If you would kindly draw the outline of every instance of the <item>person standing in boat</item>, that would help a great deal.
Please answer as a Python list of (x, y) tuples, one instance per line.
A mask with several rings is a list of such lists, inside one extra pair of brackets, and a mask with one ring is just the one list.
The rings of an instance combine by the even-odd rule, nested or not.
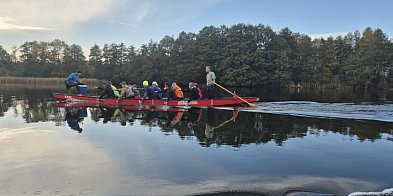
[(211, 66), (206, 66), (205, 68), (206, 74), (207, 72), (206, 78), (207, 84), (206, 82), (207, 88), (207, 94), (208, 94), (207, 98), (209, 99), (213, 99), (215, 97), (216, 91), (215, 83), (216, 77), (215, 73), (212, 70)]
[(76, 87), (78, 94), (81, 94), (79, 87), (80, 84), (84, 84), (80, 82), (79, 79), (80, 74), (82, 73), (80, 69), (77, 69), (76, 72), (70, 74), (66, 80), (65, 81), (66, 88), (67, 90), (67, 94), (70, 95), (71, 93), (71, 87)]

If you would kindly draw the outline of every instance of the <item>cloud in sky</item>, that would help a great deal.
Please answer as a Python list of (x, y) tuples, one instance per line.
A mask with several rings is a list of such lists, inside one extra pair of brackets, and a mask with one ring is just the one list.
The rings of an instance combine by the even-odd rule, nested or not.
[(55, 29), (67, 29), (73, 27), (75, 24), (88, 21), (98, 16), (104, 15), (114, 9), (118, 6), (122, 6), (125, 0), (102, 0), (98, 1), (94, 0), (63, 0), (59, 1), (49, 0), (15, 0), (11, 1), (7, 0), (0, 0), (1, 5), (0, 8), (0, 23), (1, 29), (34, 29), (38, 30)]
[(10, 30), (14, 29), (19, 30), (53, 30), (53, 29), (42, 27), (32, 26), (17, 24), (18, 23), (15, 19), (9, 18), (0, 17), (0, 30)]

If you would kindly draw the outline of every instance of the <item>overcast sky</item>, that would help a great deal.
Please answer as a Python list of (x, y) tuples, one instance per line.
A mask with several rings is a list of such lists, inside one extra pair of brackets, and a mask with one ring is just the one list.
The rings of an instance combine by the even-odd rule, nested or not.
[(51, 41), (56, 38), (64, 41), (68, 44), (80, 44), (86, 51), (95, 44), (102, 46), (106, 43), (122, 43), (139, 47), (150, 40), (159, 41), (164, 35), (172, 35), (176, 36), (182, 31), (197, 33), (204, 26), (212, 25), (216, 26), (225, 25), (230, 26), (237, 23), (269, 25), (276, 31), (288, 26), (292, 31), (313, 36), (339, 35), (358, 30), (363, 30), (368, 26), (375, 28), (381, 28), (391, 39), (393, 35), (393, 11), (393, 1), (385, 0), (298, 0), (0, 0), (0, 45), (7, 49), (14, 45), (19, 46), (27, 41)]

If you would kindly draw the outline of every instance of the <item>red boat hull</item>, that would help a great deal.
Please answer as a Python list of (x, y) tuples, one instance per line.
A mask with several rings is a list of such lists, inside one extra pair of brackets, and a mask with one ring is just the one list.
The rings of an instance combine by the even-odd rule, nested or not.
[[(57, 99), (65, 100), (71, 102), (79, 102), (100, 103), (118, 105), (134, 105), (157, 106), (169, 106), (173, 107), (180, 106), (209, 107), (232, 106), (246, 105), (245, 101), (235, 98), (223, 98), (208, 100), (196, 100), (189, 102), (189, 104), (187, 100), (171, 100), (167, 101), (163, 100), (155, 100), (147, 99), (140, 103), (140, 99), (125, 99), (119, 100), (112, 98), (103, 99), (99, 100), (98, 97), (81, 96), (75, 95), (68, 95), (56, 93), (52, 95)], [(243, 99), (251, 103), (256, 102), (260, 99), (256, 97), (245, 97)]]

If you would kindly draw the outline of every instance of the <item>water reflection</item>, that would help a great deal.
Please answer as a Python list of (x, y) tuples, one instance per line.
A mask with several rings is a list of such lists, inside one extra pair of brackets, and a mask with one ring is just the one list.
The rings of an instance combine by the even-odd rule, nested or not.
[(112, 123), (116, 123), (120, 126), (132, 126), (136, 123), (149, 127), (159, 127), (161, 131), (167, 134), (175, 132), (183, 139), (187, 137), (196, 137), (201, 146), (210, 147), (213, 143), (217, 146), (228, 145), (235, 147), (239, 147), (246, 144), (259, 144), (273, 142), (279, 145), (283, 145), (289, 138), (303, 137), (309, 134), (322, 135), (328, 131), (356, 137), (360, 141), (368, 140), (373, 141), (381, 139), (384, 133), (390, 136), (384, 139), (392, 140), (393, 123), (374, 121), (360, 120), (326, 119), (309, 118), (271, 114), (259, 113), (250, 113), (242, 111), (227, 111), (209, 108), (211, 109), (192, 108), (187, 110), (179, 108), (140, 108), (133, 106), (118, 108), (114, 106), (109, 106), (83, 104), (75, 105), (64, 103), (56, 103), (45, 98), (23, 97), (9, 97), (3, 96), (0, 103), (2, 117), (10, 108), (15, 116), (21, 116), (27, 123), (53, 121), (58, 125), (67, 124), (71, 129), (80, 133), (84, 130), (81, 126), (89, 111), (91, 120), (97, 123), (102, 122), (103, 124)]
[[(360, 141), (368, 140), (373, 141), (382, 139), (383, 134), (391, 135), (386, 139), (391, 140), (393, 124), (385, 122), (335, 119), (323, 119), (256, 113), (251, 113), (235, 111), (223, 111), (218, 109), (208, 108), (210, 109), (192, 108), (187, 110), (179, 108), (173, 108), (169, 110), (158, 108), (122, 108), (97, 106), (89, 108), (92, 120), (106, 124), (109, 122), (117, 124), (120, 126), (133, 126), (135, 122), (147, 127), (159, 127), (161, 131), (167, 134), (176, 132), (182, 140), (187, 137), (196, 137), (201, 146), (210, 147), (213, 143), (217, 146), (228, 145), (235, 147), (239, 147), (246, 144), (259, 144), (273, 142), (280, 146), (284, 145), (285, 141), (291, 138), (301, 138), (309, 134), (318, 136), (323, 135), (327, 132), (339, 133), (343, 135), (355, 136)], [(78, 111), (81, 110), (80, 105), (72, 105), (57, 104), (57, 106), (63, 106), (67, 111), (72, 109), (72, 107), (79, 107)], [(75, 121), (80, 121), (80, 119), (75, 119)]]
[(66, 109), (65, 120), (70, 128), (73, 130), (78, 131), (76, 132), (81, 133), (83, 129), (81, 128), (79, 124), (83, 122), (84, 118), (87, 117), (87, 109), (85, 108), (77, 108), (67, 107)]
[[(2, 145), (0, 149), (0, 195), (14, 195), (40, 193), (51, 195), (55, 193), (67, 195), (80, 193), (108, 195), (132, 194), (137, 195), (185, 195), (232, 191), (254, 191), (276, 196), (294, 189), (328, 193), (345, 194), (356, 191), (378, 191), (392, 187), (392, 145), (393, 131), (392, 123), (385, 121), (327, 118), (319, 118), (272, 114), (262, 112), (237, 111), (194, 108), (187, 109), (173, 108), (142, 108), (129, 106), (120, 108), (102, 105), (72, 105), (65, 103), (57, 103), (52, 100), (50, 91), (24, 91), (32, 95), (19, 92), (5, 93), (0, 96), (0, 104), (2, 112), (0, 134)], [(390, 109), (382, 106), (372, 107), (378, 111)]]

